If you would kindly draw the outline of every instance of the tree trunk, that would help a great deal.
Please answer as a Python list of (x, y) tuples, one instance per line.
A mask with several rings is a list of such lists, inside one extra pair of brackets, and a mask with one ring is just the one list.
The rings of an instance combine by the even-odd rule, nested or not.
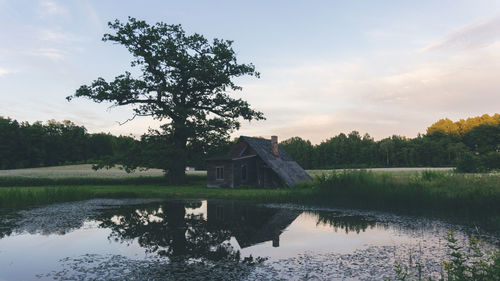
[(174, 151), (172, 157), (173, 157), (171, 167), (169, 167), (169, 172), (168, 174), (170, 184), (186, 184), (185, 170), (187, 158), (187, 151), (186, 146), (187, 140), (186, 129), (183, 122), (180, 126), (177, 122), (173, 124), (174, 132), (173, 131)]
[(186, 233), (187, 227), (185, 217), (185, 204), (180, 202), (173, 202), (165, 205), (165, 214), (167, 218), (167, 223), (170, 230), (172, 234), (172, 240), (170, 248), (174, 257), (183, 255), (187, 253), (187, 246)]

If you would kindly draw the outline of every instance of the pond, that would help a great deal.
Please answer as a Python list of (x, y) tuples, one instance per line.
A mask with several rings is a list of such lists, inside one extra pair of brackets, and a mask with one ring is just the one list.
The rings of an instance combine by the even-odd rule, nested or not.
[(471, 235), (479, 237), (484, 248), (497, 249), (498, 238), (476, 229), (431, 219), (402, 216), (387, 213), (290, 205), (263, 205), (229, 201), (206, 200), (184, 201), (166, 201), (131, 199), (95, 199), (86, 201), (55, 204), (16, 211), (0, 210), (0, 280), (215, 280), (381, 280), (395, 277), (394, 265), (399, 262), (421, 270), (423, 274), (438, 278), (442, 272), (442, 263), (447, 253), (445, 235), (453, 228), (460, 243), (465, 244)]

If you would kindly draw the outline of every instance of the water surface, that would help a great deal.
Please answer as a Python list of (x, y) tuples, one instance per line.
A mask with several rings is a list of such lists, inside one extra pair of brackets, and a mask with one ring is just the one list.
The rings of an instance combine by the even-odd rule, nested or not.
[(86, 201), (56, 204), (19, 211), (0, 210), (0, 280), (75, 280), (131, 280), (196, 279), (253, 280), (260, 279), (293, 280), (317, 279), (338, 280), (381, 280), (387, 277), (395, 278), (393, 268), (396, 261), (407, 264), (437, 278), (441, 273), (441, 265), (447, 254), (445, 236), (453, 228), (463, 245), (471, 234), (480, 238), (485, 248), (495, 249), (496, 236), (437, 220), (399, 216), (385, 213), (343, 209), (332, 209), (285, 205), (259, 205), (228, 201), (175, 201), (95, 199)]

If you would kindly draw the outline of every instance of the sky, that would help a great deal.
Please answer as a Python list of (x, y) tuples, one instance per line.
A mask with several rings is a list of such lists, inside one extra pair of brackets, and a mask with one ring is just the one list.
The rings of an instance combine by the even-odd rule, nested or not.
[(119, 126), (133, 114), (131, 108), (112, 107), (83, 99), (65, 100), (81, 85), (89, 84), (99, 76), (110, 80), (130, 69), (131, 56), (124, 47), (101, 40), (103, 34), (110, 31), (106, 23), (117, 19), (124, 21), (130, 16), (152, 23), (161, 21), (170, 24), (181, 24), (188, 34), (199, 33), (210, 39), (217, 38), (233, 40), (239, 63), (254, 63), (262, 78), (246, 77), (235, 80), (244, 89), (232, 95), (248, 101), (253, 108), (264, 113), (266, 121), (243, 122), (240, 130), (232, 135), (265, 136), (277, 135), (282, 140), (296, 136), (318, 143), (336, 135), (356, 130), (362, 134), (368, 133), (377, 140), (394, 135), (413, 138), (442, 117), (454, 120), (500, 112), (500, 1), (443, 1), (383, 1), (160, 1), (24, 0), (0, 0), (0, 115), (21, 121), (70, 120), (87, 128), (90, 133), (102, 132), (138, 136), (160, 125), (159, 121), (144, 116)]

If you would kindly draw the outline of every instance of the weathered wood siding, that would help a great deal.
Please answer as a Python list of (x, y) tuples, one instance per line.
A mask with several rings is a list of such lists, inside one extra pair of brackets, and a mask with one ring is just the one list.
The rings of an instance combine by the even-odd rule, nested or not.
[[(233, 164), (231, 160), (217, 160), (215, 161), (210, 161), (207, 165), (207, 187), (234, 187), (233, 178)], [(216, 178), (217, 172), (217, 167), (224, 167), (224, 178), (221, 180)]]
[[(248, 157), (250, 158), (245, 158), (233, 161), (233, 166), (234, 186), (243, 185), (257, 185), (257, 172), (256, 157)], [(246, 179), (243, 179), (242, 172), (245, 165), (247, 174)]]

